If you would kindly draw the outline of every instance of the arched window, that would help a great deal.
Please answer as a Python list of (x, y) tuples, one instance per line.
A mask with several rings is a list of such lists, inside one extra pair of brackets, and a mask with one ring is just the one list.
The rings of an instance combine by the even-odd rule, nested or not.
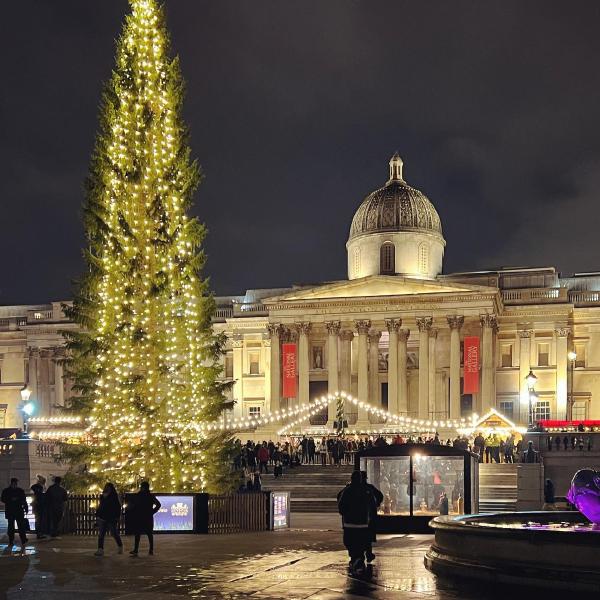
[(421, 274), (427, 274), (429, 267), (428, 268), (429, 257), (429, 248), (427, 244), (421, 243), (419, 246), (418, 254), (418, 258), (419, 270)]
[(387, 242), (381, 246), (380, 251), (380, 274), (385, 275), (395, 275), (395, 247), (393, 243)]

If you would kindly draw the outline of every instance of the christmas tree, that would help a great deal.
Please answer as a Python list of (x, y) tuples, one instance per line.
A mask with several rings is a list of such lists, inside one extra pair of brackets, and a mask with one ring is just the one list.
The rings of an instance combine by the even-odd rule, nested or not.
[(117, 42), (116, 65), (103, 96), (99, 131), (86, 184), (84, 215), (87, 273), (80, 282), (68, 315), (81, 326), (81, 332), (67, 334), (68, 356), (64, 365), (77, 393), (70, 407), (90, 418), (89, 442), (77, 460), (86, 462), (88, 484), (111, 480), (127, 490), (147, 478), (155, 489), (163, 491), (221, 491), (228, 483), (232, 442), (227, 434), (207, 427), (221, 416), (225, 401), (225, 385), (219, 381), (223, 338), (215, 335), (210, 324), (214, 302), (200, 273), (206, 259), (200, 248), (206, 229), (187, 213), (200, 177), (199, 167), (190, 157), (187, 132), (181, 116), (183, 83), (177, 58), (171, 58), (163, 10), (155, 0), (131, 0), (131, 13), (127, 15), (121, 37)]

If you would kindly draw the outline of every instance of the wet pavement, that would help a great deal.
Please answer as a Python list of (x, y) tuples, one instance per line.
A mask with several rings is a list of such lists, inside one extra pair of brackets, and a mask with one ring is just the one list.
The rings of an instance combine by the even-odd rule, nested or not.
[[(110, 598), (131, 600), (144, 599), (164, 599), (176, 597), (235, 599), (246, 598), (331, 600), (341, 598), (411, 599), (424, 598), (478, 600), (495, 597), (480, 587), (439, 580), (423, 567), (423, 556), (432, 540), (432, 536), (414, 535), (381, 536), (375, 550), (377, 556), (371, 576), (361, 579), (350, 577), (347, 568), (347, 555), (341, 543), (341, 534), (336, 515), (292, 515), (293, 528), (287, 531), (207, 536), (179, 535), (155, 535), (156, 554), (149, 557), (143, 540), (140, 557), (134, 558), (127, 554), (132, 544), (132, 538), (125, 538), (126, 553), (118, 556), (113, 539), (106, 539), (104, 558), (94, 557), (95, 538), (70, 536), (57, 540), (28, 543), (26, 555), (0, 554), (0, 598), (14, 599), (29, 598), (41, 593), (45, 599), (75, 599)], [(0, 545), (0, 552), (6, 548), (5, 539)]]

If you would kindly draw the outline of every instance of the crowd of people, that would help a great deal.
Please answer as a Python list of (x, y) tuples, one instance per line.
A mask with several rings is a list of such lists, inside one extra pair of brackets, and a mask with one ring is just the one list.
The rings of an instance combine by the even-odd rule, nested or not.
[[(55, 477), (53, 484), (45, 489), (46, 479), (38, 474), (35, 483), (31, 486), (32, 498), (31, 509), (35, 518), (35, 533), (38, 541), (46, 538), (59, 539), (60, 528), (68, 498), (68, 492), (62, 485), (61, 477)], [(148, 538), (150, 556), (154, 553), (153, 516), (161, 507), (159, 500), (151, 493), (149, 483), (144, 481), (140, 485), (138, 493), (128, 496), (127, 517), (134, 536), (134, 546), (130, 553), (133, 557), (138, 555), (142, 534)], [(11, 478), (9, 486), (2, 491), (0, 499), (4, 505), (7, 528), (8, 544), (4, 552), (11, 553), (14, 545), (15, 534), (18, 533), (21, 544), (21, 552), (25, 553), (25, 547), (28, 541), (27, 535), (30, 531), (28, 515), (29, 507), (24, 489), (19, 486), (18, 478)], [(108, 532), (115, 540), (118, 553), (123, 554), (123, 543), (119, 533), (120, 523), (123, 512), (121, 500), (114, 484), (109, 482), (104, 487), (95, 512), (98, 523), (98, 536), (96, 556), (102, 556), (104, 552), (104, 541)]]

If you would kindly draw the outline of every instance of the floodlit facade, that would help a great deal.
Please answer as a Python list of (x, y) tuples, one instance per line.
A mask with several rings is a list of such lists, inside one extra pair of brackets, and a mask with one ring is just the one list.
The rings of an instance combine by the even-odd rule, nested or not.
[[(395, 413), (421, 419), (441, 420), (486, 413), (492, 406), (520, 425), (528, 423), (531, 398), (534, 418), (600, 418), (600, 272), (563, 277), (553, 268), (505, 268), (498, 270), (441, 274), (446, 243), (437, 211), (427, 196), (405, 183), (402, 159), (392, 156), (387, 184), (364, 198), (352, 220), (347, 245), (348, 279), (311, 286), (293, 285), (288, 288), (251, 290), (240, 296), (219, 298), (213, 326), (227, 335), (223, 376), (232, 381), (233, 417), (259, 416), (341, 390)], [(69, 382), (63, 380), (60, 364), (63, 342), (59, 331), (74, 325), (65, 320), (59, 302), (49, 305), (0, 307), (0, 428), (22, 425), (20, 388), (28, 385), (43, 417), (56, 413), (72, 394)], [(480, 338), (479, 392), (463, 394), (463, 340), (466, 335)], [(297, 349), (297, 397), (282, 398), (281, 345), (293, 341)], [(377, 417), (349, 407), (347, 416), (351, 424), (375, 424)], [(311, 417), (313, 424), (333, 423), (335, 406)], [(533, 397), (526, 379), (531, 370), (537, 378)]]

